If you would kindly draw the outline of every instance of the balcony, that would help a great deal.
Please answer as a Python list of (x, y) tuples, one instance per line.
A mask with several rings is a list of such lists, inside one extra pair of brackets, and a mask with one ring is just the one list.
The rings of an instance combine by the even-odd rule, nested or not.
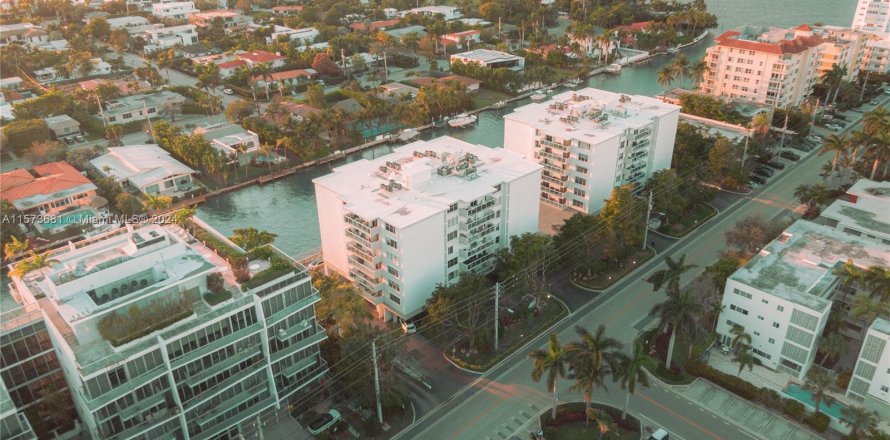
[(279, 329), (273, 337), (281, 342), (287, 342), (294, 338), (298, 336), (304, 331), (313, 327), (313, 320), (309, 319), (304, 319), (304, 320), (292, 326), (285, 329)]
[(197, 423), (203, 428), (209, 426), (218, 416), (248, 400), (265, 392), (269, 391), (267, 381), (263, 381), (258, 384), (246, 390), (242, 391), (227, 399), (214, 405), (210, 410), (198, 415)]
[[(190, 437), (191, 440), (205, 440), (216, 437), (220, 434), (220, 432), (229, 428), (240, 422), (253, 418), (274, 405), (277, 399), (273, 396), (269, 396), (254, 405), (252, 405), (242, 412), (208, 427), (198, 434), (192, 434)], [(207, 424), (206, 423), (201, 425), (204, 428)]]
[(564, 162), (570, 157), (570, 153), (567, 152), (563, 153), (558, 153), (548, 152), (544, 150), (540, 150), (535, 153), (535, 157), (538, 158), (544, 157), (559, 162)]
[(165, 366), (163, 364), (139, 376), (134, 378), (103, 394), (89, 401), (87, 405), (91, 411), (96, 410), (106, 405), (131, 392), (135, 389), (155, 379), (166, 372)]
[(198, 359), (223, 347), (229, 345), (246, 338), (260, 331), (262, 328), (259, 323), (255, 323), (236, 332), (228, 334), (197, 349), (189, 352), (172, 361), (170, 366), (174, 369), (180, 367), (189, 362)]
[(379, 263), (382, 259), (382, 255), (374, 255), (372, 251), (366, 248), (355, 242), (351, 242), (347, 244), (347, 250), (360, 257), (367, 261), (375, 263)]
[(266, 322), (267, 326), (271, 326), (277, 323), (291, 315), (320, 301), (320, 296), (314, 288), (313, 293), (307, 297), (285, 308), (266, 318)]
[(346, 214), (344, 217), (344, 221), (349, 224), (353, 226), (367, 234), (372, 235), (378, 231), (378, 227), (375, 222), (370, 224), (359, 217), (353, 214)]
[(351, 227), (346, 230), (346, 234), (348, 238), (352, 239), (366, 247), (373, 249), (373, 244), (379, 240), (379, 235), (370, 235), (366, 234), (358, 229)]
[(314, 333), (301, 340), (294, 342), (287, 346), (272, 354), (272, 363), (276, 363), (289, 356), (295, 353), (311, 346), (319, 343), (326, 339), (327, 335), (324, 329), (316, 325)]
[(125, 440), (137, 437), (146, 432), (164, 424), (173, 419), (176, 418), (176, 413), (169, 409), (163, 409), (147, 416), (145, 421), (137, 425), (120, 432), (115, 435), (106, 435), (108, 434), (100, 431), (100, 437), (112, 440)]
[(260, 352), (259, 347), (255, 347), (252, 349), (246, 349), (218, 362), (194, 375), (189, 377), (181, 382), (192, 388), (210, 379), (220, 373), (229, 369)]
[(287, 379), (291, 379), (298, 374), (303, 371), (304, 371), (317, 364), (317, 360), (316, 356), (311, 356), (299, 361), (293, 365), (282, 371), (282, 375)]
[(349, 267), (350, 272), (354, 271), (361, 274), (365, 278), (369, 281), (375, 280), (379, 278), (381, 269), (374, 268), (370, 267), (365, 263), (359, 263), (357, 258), (349, 255), (348, 260), (350, 264)]
[(119, 413), (121, 420), (127, 420), (166, 401), (166, 394), (163, 390), (144, 399), (134, 403), (123, 410)]

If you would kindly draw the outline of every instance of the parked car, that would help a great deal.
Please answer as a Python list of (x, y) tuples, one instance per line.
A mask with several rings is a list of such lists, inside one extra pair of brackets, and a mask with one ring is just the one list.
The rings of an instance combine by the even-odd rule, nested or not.
[(322, 414), (312, 421), (308, 426), (308, 431), (314, 435), (318, 434), (327, 430), (341, 419), (340, 413), (336, 409), (331, 409), (326, 413)]
[(223, 93), (227, 95), (233, 95), (234, 93), (234, 91), (232, 89), (226, 88), (222, 90)]
[(885, 94), (890, 95), (890, 88), (886, 88), (883, 90), (883, 94)]
[(85, 142), (85, 138), (81, 135), (75, 135), (75, 137), (76, 141), (80, 143)]
[(749, 176), (749, 181), (760, 185), (766, 184), (767, 181), (764, 178), (757, 175), (753, 175)]
[(416, 326), (413, 322), (405, 321), (401, 321), (401, 325), (402, 329), (405, 334), (413, 334), (417, 332), (417, 330)]
[(310, 270), (315, 270), (319, 268), (323, 265), (323, 260), (321, 259), (315, 259), (308, 264), (307, 268)]
[(654, 432), (648, 437), (648, 440), (670, 440), (669, 433), (663, 429), (659, 429)]
[(826, 124), (824, 127), (833, 131), (839, 131), (843, 128), (842, 127), (836, 124)]
[(842, 121), (846, 121), (847, 119), (845, 115), (839, 113), (834, 115), (834, 118)]
[(767, 166), (777, 170), (783, 170), (785, 167), (785, 165), (779, 162), (775, 161), (771, 161), (766, 164)]
[(807, 143), (798, 144), (792, 145), (792, 149), (793, 148), (799, 151), (806, 152), (810, 152), (814, 148), (813, 144), (807, 142)]
[(801, 156), (789, 151), (785, 151), (780, 154), (780, 158), (781, 157), (788, 160), (796, 162), (796, 161), (800, 160)]
[(760, 167), (756, 169), (751, 173), (765, 178), (773, 177), (772, 176), (774, 171), (766, 167)]

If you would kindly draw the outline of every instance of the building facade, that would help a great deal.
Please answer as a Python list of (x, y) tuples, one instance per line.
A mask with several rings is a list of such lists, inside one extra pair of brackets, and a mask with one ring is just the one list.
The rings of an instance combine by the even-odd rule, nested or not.
[(192, 1), (182, 1), (180, 2), (157, 3), (151, 4), (152, 11), (152, 15), (158, 18), (167, 19), (184, 20), (190, 15), (199, 12)]
[(732, 328), (739, 326), (750, 335), (752, 352), (766, 367), (789, 374), (798, 380), (803, 380), (815, 359), (818, 341), (828, 320), (839, 282), (835, 269), (848, 261), (861, 268), (890, 265), (890, 246), (877, 242), (852, 236), (844, 232), (804, 220), (798, 220), (727, 279), (717, 330), (723, 344), (728, 345), (733, 337)]
[(189, 45), (197, 43), (199, 39), (196, 30), (196, 26), (192, 24), (183, 25), (150, 29), (145, 30), (144, 34), (148, 43), (144, 48), (144, 51), (149, 53), (157, 50), (161, 50), (180, 45)]
[(260, 142), (257, 134), (249, 130), (244, 129), (240, 125), (224, 123), (220, 123), (202, 127), (199, 127), (194, 130), (194, 134), (200, 134), (209, 141), (211, 146), (219, 152), (227, 157), (230, 162), (242, 166), (248, 165), (259, 158), (260, 150)]
[(595, 213), (600, 209), (614, 187), (630, 184), (640, 187), (654, 172), (670, 167), (680, 107), (649, 97), (624, 95), (591, 88), (558, 94), (550, 101), (526, 105), (505, 116), (504, 148), (542, 164), (544, 168), (539, 194), (542, 202), (561, 208), (568, 208), (585, 213)]
[(361, 295), (376, 306), (380, 318), (407, 320), (418, 314), (437, 285), (456, 282), (462, 272), (488, 273), (494, 268), (496, 252), (508, 246), (510, 237), (537, 230), (539, 204), (536, 195), (540, 182), (541, 167), (505, 150), (473, 145), (448, 137), (442, 137), (429, 141), (417, 141), (399, 148), (390, 154), (373, 160), (359, 160), (335, 169), (333, 173), (314, 180), (316, 190), (323, 255), (326, 266), (355, 282)]
[(852, 26), (854, 29), (871, 31), (890, 32), (890, 0), (859, 0), (854, 15)]
[[(51, 256), (58, 261), (40, 274), (13, 278), (14, 289), (27, 302), (36, 302), (50, 319), (49, 331), (81, 421), (93, 438), (120, 439), (182, 438), (196, 440), (242, 436), (257, 416), (286, 408), (290, 399), (325, 374), (326, 368), (317, 346), (327, 335), (315, 322), (314, 305), (320, 298), (312, 286), (308, 271), (272, 246), (250, 258), (262, 268), (247, 275), (268, 281), (242, 283), (233, 274), (237, 270), (183, 229), (174, 226), (146, 225), (139, 227), (130, 225), (54, 251)], [(227, 242), (214, 231), (203, 231)]]
[(107, 148), (108, 153), (90, 161), (90, 165), (96, 172), (105, 177), (109, 177), (121, 184), (124, 189), (135, 191), (154, 196), (161, 195), (174, 197), (183, 195), (197, 188), (192, 178), (195, 171), (175, 159), (166, 151), (156, 145), (131, 145), (127, 146)]
[(878, 316), (868, 328), (857, 359), (846, 395), (862, 402), (866, 409), (876, 411), (882, 419), (886, 420), (890, 419), (890, 320)]
[(100, 108), (100, 116), (108, 124), (122, 124), (136, 120), (145, 120), (160, 117), (164, 112), (173, 111), (180, 105), (185, 102), (186, 98), (178, 93), (163, 90), (158, 92), (127, 96), (107, 101)]
[(799, 105), (812, 91), (813, 85), (819, 80), (818, 73), (822, 63), (820, 46), (824, 43), (821, 37), (814, 35), (810, 26), (802, 25), (792, 30), (749, 26), (745, 26), (722, 34), (715, 39), (716, 44), (708, 49), (704, 59), (709, 69), (699, 87), (700, 91), (712, 95), (779, 107)]
[(37, 437), (28, 420), (23, 413), (19, 412), (7, 391), (4, 385), (0, 382), (0, 436), (5, 440), (36, 440)]
[(471, 51), (450, 55), (450, 62), (459, 61), (465, 64), (476, 64), (490, 68), (507, 68), (513, 70), (523, 70), (525, 61), (524, 57), (519, 56), (504, 52), (486, 49), (476, 49)]
[(55, 215), (78, 207), (89, 206), (96, 196), (97, 187), (86, 177), (66, 162), (54, 162), (46, 164), (36, 165), (30, 170), (20, 169), (0, 174), (0, 198), (9, 202), (19, 211), (25, 214), (42, 215)]

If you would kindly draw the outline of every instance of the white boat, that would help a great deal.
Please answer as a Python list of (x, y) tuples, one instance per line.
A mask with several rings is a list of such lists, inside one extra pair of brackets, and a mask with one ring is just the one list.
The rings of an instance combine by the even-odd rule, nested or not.
[(420, 133), (419, 131), (413, 128), (408, 128), (410, 129), (405, 129), (400, 132), (398, 136), (398, 140), (403, 142), (411, 140), (417, 137)]
[(501, 109), (505, 107), (506, 106), (506, 102), (505, 100), (501, 100), (491, 105), (491, 108), (494, 109)]
[(547, 98), (547, 94), (544, 90), (541, 90), (537, 91), (529, 97), (534, 101), (538, 101), (543, 100)]
[(455, 128), (459, 128), (467, 126), (476, 122), (478, 117), (475, 115), (469, 115), (463, 114), (465, 115), (460, 115), (452, 119), (449, 119), (447, 123), (451, 127)]
[(667, 51), (669, 54), (673, 54), (679, 52), (679, 49), (676, 47), (671, 47), (667, 49)]
[(606, 67), (605, 71), (608, 73), (618, 73), (621, 71), (622, 67), (620, 64), (614, 63)]
[(579, 78), (575, 78), (575, 79), (568, 80), (565, 85), (570, 88), (575, 88), (579, 86), (582, 82), (583, 81)]

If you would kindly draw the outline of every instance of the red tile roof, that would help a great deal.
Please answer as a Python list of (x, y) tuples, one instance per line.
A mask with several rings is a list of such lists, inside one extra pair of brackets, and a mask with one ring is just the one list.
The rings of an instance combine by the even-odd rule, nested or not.
[[(271, 73), (268, 77), (270, 81), (280, 81), (302, 77), (310, 78), (314, 76), (314, 73), (304, 69), (296, 69), (287, 71)], [(253, 77), (253, 81), (263, 80), (262, 75), (257, 75)]]
[(728, 31), (715, 38), (715, 41), (722, 46), (775, 54), (797, 54), (823, 43), (824, 40), (816, 36), (800, 36), (796, 37), (792, 40), (783, 40), (776, 43), (772, 43), (744, 40), (737, 39), (740, 33), (736, 31)]
[(256, 50), (249, 52), (245, 52), (237, 55), (238, 58), (252, 63), (267, 63), (285, 59), (285, 57), (277, 54), (261, 50)]
[(642, 22), (636, 22), (629, 25), (619, 26), (616, 28), (626, 31), (626, 32), (641, 31), (648, 27), (653, 21), (644, 21)]
[(284, 6), (276, 6), (271, 9), (274, 11), (280, 11), (284, 12), (295, 11), (302, 11), (303, 7), (304, 6), (298, 5), (286, 5)]
[(11, 202), (41, 194), (49, 194), (70, 189), (92, 182), (66, 162), (55, 162), (32, 167), (37, 177), (27, 170), (21, 169), (6, 173), (0, 174), (0, 198)]
[(812, 28), (807, 24), (801, 24), (794, 29), (798, 30), (807, 31), (812, 31)]
[[(387, 20), (377, 21), (370, 23), (370, 30), (376, 30), (380, 28), (385, 28), (394, 26), (400, 23), (401, 19), (399, 18), (394, 18)], [(368, 26), (363, 22), (356, 22), (349, 24), (349, 28), (356, 31), (364, 31), (368, 30)]]
[(247, 65), (247, 62), (243, 60), (234, 60), (226, 62), (218, 64), (218, 68), (221, 70), (226, 69), (232, 69), (243, 66)]

